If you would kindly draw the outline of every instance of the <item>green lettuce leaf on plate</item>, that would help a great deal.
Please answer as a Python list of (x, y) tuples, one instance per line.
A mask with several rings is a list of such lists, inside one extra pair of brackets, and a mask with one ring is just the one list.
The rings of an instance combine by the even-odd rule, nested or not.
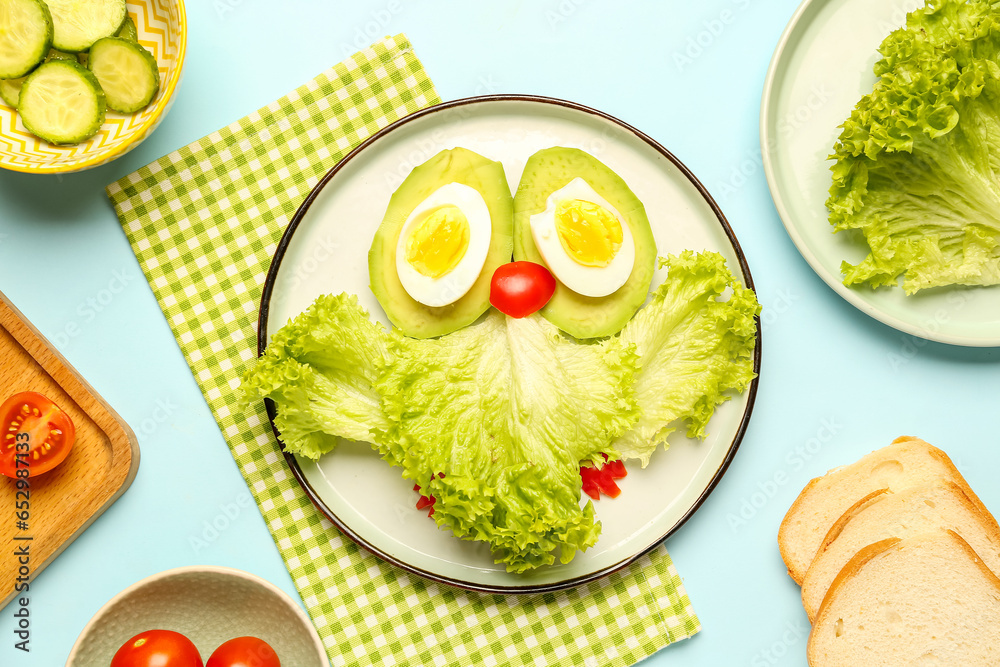
[(735, 280), (720, 254), (685, 251), (678, 256), (671, 256), (663, 264), (669, 268), (667, 278), (654, 292), (651, 299), (618, 334), (625, 347), (634, 347), (639, 355), (639, 366), (634, 389), (639, 408), (639, 419), (631, 429), (612, 444), (624, 459), (640, 459), (644, 468), (660, 443), (666, 446), (667, 436), (686, 422), (688, 438), (705, 438), (708, 421), (717, 406), (731, 397), (731, 390), (742, 392), (756, 375), (753, 369), (753, 354), (756, 341), (756, 317), (760, 308), (754, 293)]
[(755, 345), (757, 300), (733, 278), (720, 254), (686, 252), (668, 260), (668, 278), (620, 334), (600, 341), (575, 341), (537, 314), (517, 320), (493, 310), (469, 327), (435, 339), (411, 339), (372, 322), (353, 295), (324, 296), (274, 335), (264, 355), (244, 374), (243, 389), (248, 400), (270, 398), (277, 406), (276, 425), (288, 452), (314, 459), (333, 449), (340, 438), (367, 441), (425, 495), (435, 497), (433, 520), (456, 536), (489, 544), (496, 561), (515, 573), (570, 559), (597, 542), (600, 530), (591, 501), (581, 504), (580, 465), (627, 457), (646, 461), (670, 431), (687, 421), (689, 436), (700, 438), (715, 407), (754, 378), (752, 352)]
[(401, 453), (393, 450), (383, 435), (390, 425), (382, 408), (381, 397), (374, 388), (380, 369), (384, 366), (389, 338), (385, 328), (371, 320), (354, 295), (322, 295), (306, 310), (273, 335), (264, 354), (244, 376), (241, 387), (246, 401), (272, 399), (278, 408), (275, 423), (288, 449), (296, 454), (315, 460), (334, 449), (340, 438), (373, 443), (391, 463)]
[(842, 263), (845, 285), (867, 284), (873, 287), (895, 285), (902, 276), (905, 293), (946, 285), (990, 285), (1000, 283), (1000, 38), (1000, 10), (987, 1), (929, 0), (925, 7), (908, 14), (906, 27), (893, 32), (883, 41), (874, 73), (880, 77), (871, 93), (863, 98), (852, 112), (834, 148), (833, 182), (827, 204), (835, 231), (858, 230), (869, 246), (869, 255), (856, 265)]
[(494, 310), (476, 324), (438, 339), (420, 340), (394, 336), (394, 358), (378, 385), (392, 427), (387, 435), (405, 450), (404, 476), (418, 483), (423, 494), (435, 497), (433, 520), (459, 537), (488, 541), (498, 562), (517, 572), (554, 562), (554, 552), (560, 551), (562, 563), (596, 542), (599, 534), (591, 501), (581, 508), (580, 462), (605, 454), (618, 458), (609, 444), (637, 418), (631, 387), (637, 358), (615, 338), (602, 343), (577, 343), (537, 314), (521, 319), (509, 318)]

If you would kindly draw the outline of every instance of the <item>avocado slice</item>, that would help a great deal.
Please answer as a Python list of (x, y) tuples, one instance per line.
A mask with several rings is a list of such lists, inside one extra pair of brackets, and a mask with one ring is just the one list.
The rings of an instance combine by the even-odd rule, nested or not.
[[(370, 288), (391, 321), (404, 335), (416, 338), (429, 338), (443, 335), (472, 324), (489, 308), (490, 286), (493, 274), (498, 267), (509, 262), (512, 254), (512, 199), (502, 164), (488, 159), (468, 149), (458, 147), (440, 152), (419, 166), (415, 167), (391, 197), (382, 222), (373, 240), (369, 255)], [(443, 186), (455, 182), (474, 188), (481, 194), (490, 212), (492, 232), (489, 250), (482, 271), (470, 290), (455, 302), (443, 307), (429, 307), (411, 298), (400, 281), (396, 269), (396, 248), (400, 232), (410, 213), (430, 195)]]
[(608, 336), (619, 332), (646, 300), (655, 269), (657, 251), (654, 238), (642, 203), (614, 171), (585, 151), (563, 147), (551, 147), (536, 152), (527, 161), (514, 200), (514, 261), (524, 260), (546, 265), (532, 238), (529, 222), (531, 216), (544, 211), (548, 197), (575, 178), (580, 177), (619, 211), (629, 226), (635, 241), (636, 255), (631, 274), (625, 284), (615, 292), (605, 297), (587, 297), (574, 292), (558, 281), (554, 296), (539, 312), (561, 330), (574, 337), (582, 339)]

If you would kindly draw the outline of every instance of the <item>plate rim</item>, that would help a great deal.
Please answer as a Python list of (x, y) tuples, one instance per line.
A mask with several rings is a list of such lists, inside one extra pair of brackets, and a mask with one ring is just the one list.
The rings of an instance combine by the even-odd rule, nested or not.
[(803, 0), (789, 20), (773, 52), (762, 90), (759, 118), (759, 135), (763, 167), (771, 197), (783, 226), (798, 251), (819, 278), (837, 294), (853, 306), (870, 317), (896, 330), (925, 340), (959, 346), (984, 348), (1000, 346), (1000, 333), (991, 338), (942, 333), (912, 323), (892, 315), (862, 297), (860, 293), (845, 286), (838, 276), (828, 271), (792, 222), (792, 217), (786, 199), (777, 184), (775, 163), (777, 159), (771, 146), (777, 144), (777, 134), (772, 135), (770, 129), (777, 106), (775, 92), (786, 72), (789, 58), (798, 44), (799, 32), (809, 26), (817, 13), (831, 3), (845, 0)]
[[(737, 257), (746, 288), (755, 289), (746, 256), (726, 217), (713, 197), (687, 166), (657, 141), (636, 128), (605, 112), (568, 100), (531, 94), (493, 94), (460, 98), (426, 107), (396, 120), (373, 134), (353, 149), (328, 171), (312, 189), (294, 214), (277, 245), (263, 285), (258, 315), (258, 358), (266, 351), (268, 335), (267, 329), (270, 301), (281, 264), (295, 232), (319, 194), (352, 159), (390, 133), (409, 123), (433, 114), (471, 105), (498, 103), (534, 103), (566, 108), (602, 119), (635, 136), (664, 157), (686, 177), (713, 211)], [(737, 430), (723, 460), (695, 501), (663, 535), (620, 561), (590, 573), (551, 583), (502, 586), (472, 582), (430, 571), (405, 562), (371, 544), (338, 518), (322, 499), (306, 478), (294, 455), (287, 451), (274, 422), (276, 411), (273, 400), (264, 400), (272, 430), (295, 479), (317, 509), (343, 533), (364, 550), (401, 569), (430, 581), (473, 592), (489, 594), (539, 594), (566, 590), (590, 583), (619, 571), (655, 549), (684, 525), (702, 505), (717, 486), (733, 461), (747, 431), (757, 395), (762, 351), (760, 315), (755, 317), (757, 333), (753, 359), (754, 377), (746, 391), (747, 404)]]

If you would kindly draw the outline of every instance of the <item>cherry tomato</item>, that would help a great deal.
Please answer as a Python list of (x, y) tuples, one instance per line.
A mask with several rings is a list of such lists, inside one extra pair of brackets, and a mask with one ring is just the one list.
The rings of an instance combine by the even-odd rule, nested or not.
[(3, 435), (0, 444), (0, 473), (16, 479), (18, 469), (26, 470), (28, 476), (35, 476), (46, 472), (63, 462), (68, 455), (75, 440), (75, 427), (69, 416), (47, 397), (35, 392), (22, 392), (9, 397), (0, 407), (0, 431)]
[(525, 317), (539, 310), (551, 299), (556, 287), (556, 280), (545, 266), (526, 261), (518, 261), (502, 265), (496, 269), (491, 282), (490, 303), (503, 313), (515, 318)]
[(219, 646), (208, 659), (206, 667), (280, 667), (280, 661), (273, 648), (262, 640), (255, 637), (239, 637), (228, 641)]
[(128, 640), (116, 653), (111, 662), (110, 667), (203, 667), (203, 663), (197, 648), (187, 637), (180, 633), (166, 630), (150, 630), (141, 633)]

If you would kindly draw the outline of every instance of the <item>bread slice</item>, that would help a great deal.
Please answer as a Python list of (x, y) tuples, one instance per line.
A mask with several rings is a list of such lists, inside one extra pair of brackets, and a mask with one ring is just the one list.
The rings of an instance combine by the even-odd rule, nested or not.
[(948, 481), (922, 485), (897, 492), (878, 491), (848, 510), (828, 532), (819, 551), (807, 571), (802, 584), (802, 602), (810, 621), (814, 621), (820, 605), (836, 576), (857, 552), (869, 545), (892, 537), (903, 538), (937, 529), (951, 529), (965, 539), (992, 572), (1000, 577), (1000, 528), (992, 516), (981, 512), (963, 488), (954, 482)]
[(940, 480), (951, 481), (961, 486), (974, 503), (985, 514), (989, 514), (954, 465), (944, 452), (917, 438), (901, 436), (888, 446), (869, 454), (853, 464), (832, 470), (825, 475), (809, 482), (789, 509), (780, 526), (778, 537), (780, 552), (791, 577), (800, 585), (809, 566), (821, 546), (824, 537), (835, 522), (852, 506), (870, 493), (884, 489), (898, 491), (908, 487)]
[(809, 666), (815, 667), (930, 665), (971, 667), (1000, 665), (1000, 580), (982, 563), (973, 549), (954, 531), (938, 531), (903, 539), (893, 538), (868, 546), (856, 555), (838, 575), (821, 607), (808, 641), (807, 654)]

